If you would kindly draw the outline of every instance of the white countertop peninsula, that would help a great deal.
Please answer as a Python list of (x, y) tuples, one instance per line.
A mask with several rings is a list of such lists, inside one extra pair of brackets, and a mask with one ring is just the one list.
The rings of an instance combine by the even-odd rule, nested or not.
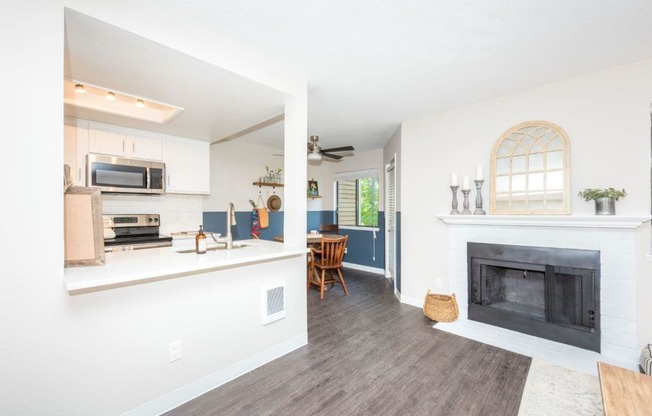
[(70, 295), (75, 295), (152, 282), (252, 264), (305, 255), (307, 248), (292, 247), (276, 242), (261, 240), (241, 240), (234, 243), (247, 245), (242, 248), (210, 250), (205, 254), (198, 255), (193, 252), (183, 253), (178, 250), (194, 248), (194, 241), (189, 241), (185, 244), (168, 247), (130, 251), (106, 252), (106, 265), (100, 266), (65, 268), (64, 273), (65, 287)]

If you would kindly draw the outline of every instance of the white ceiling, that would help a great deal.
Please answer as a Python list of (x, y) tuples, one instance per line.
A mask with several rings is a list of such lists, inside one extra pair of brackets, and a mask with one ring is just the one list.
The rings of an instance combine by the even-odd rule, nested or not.
[[(322, 2), (299, 0), (268, 1), (174, 0), (166, 2), (166, 13), (177, 13), (184, 18), (179, 24), (199, 28), (205, 36), (237, 45), (266, 61), (279, 63), (309, 82), (309, 134), (319, 134), (324, 148), (352, 144), (360, 151), (384, 146), (401, 122), (475, 102), (652, 56), (652, 1), (626, 0), (567, 1), (431, 0), (333, 0)], [(187, 108), (170, 125), (173, 134), (216, 140), (282, 113), (282, 98), (279, 94), (151, 42), (74, 13), (67, 13), (67, 50), (66, 75)], [(279, 146), (283, 131), (281, 123), (238, 139)], [(161, 17), (154, 11), (152, 19)]]

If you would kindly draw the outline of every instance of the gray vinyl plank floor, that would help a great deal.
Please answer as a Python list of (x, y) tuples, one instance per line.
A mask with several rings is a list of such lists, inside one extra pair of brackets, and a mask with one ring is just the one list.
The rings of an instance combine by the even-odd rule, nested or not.
[(168, 416), (249, 415), (517, 415), (531, 358), (434, 329), (433, 322), (423, 316), (421, 309), (402, 304), (394, 297), (391, 282), (379, 275), (347, 269), (344, 274), (350, 294), (345, 297), (340, 286), (328, 291), (321, 302), (318, 290), (310, 289), (308, 293), (308, 330), (309, 344), (209, 392), (167, 413)]

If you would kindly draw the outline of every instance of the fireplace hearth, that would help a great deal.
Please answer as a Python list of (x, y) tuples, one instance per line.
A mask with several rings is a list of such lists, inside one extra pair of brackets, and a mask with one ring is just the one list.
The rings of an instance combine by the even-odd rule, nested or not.
[(600, 251), (467, 242), (469, 300), (468, 311), (469, 319), (564, 343), (600, 353)]

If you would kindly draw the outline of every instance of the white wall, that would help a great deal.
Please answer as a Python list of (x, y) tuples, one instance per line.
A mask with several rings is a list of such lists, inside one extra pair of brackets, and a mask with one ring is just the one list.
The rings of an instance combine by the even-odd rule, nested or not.
[[(13, 103), (5, 109), (6, 125), (5, 160), (1, 168), (0, 193), (12, 196), (0, 200), (0, 229), (4, 237), (0, 243), (0, 319), (2, 323), (0, 398), (0, 414), (33, 415), (41, 414), (60, 415), (120, 414), (216, 372), (254, 352), (273, 347), (282, 340), (306, 333), (305, 290), (305, 261), (283, 261), (277, 272), (255, 267), (228, 270), (212, 276), (203, 275), (73, 297), (69, 296), (63, 286), (63, 207), (62, 184), (63, 146), (63, 109), (62, 102), (64, 5), (249, 77), (288, 93), (286, 112), (286, 145), (301, 149), (300, 155), (285, 151), (289, 161), (305, 160), (305, 146), (307, 110), (305, 81), (288, 79), (274, 63), (259, 65), (229, 43), (205, 35), (211, 26), (198, 20), (180, 18), (184, 2), (130, 1), (105, 2), (80, 0), (28, 2), (8, 0), (0, 17), (3, 38), (12, 40), (0, 44), (0, 54), (6, 58), (1, 83), (2, 91)], [(267, 277), (286, 279), (294, 313), (283, 321), (263, 329), (256, 341), (242, 336), (240, 325), (245, 319), (244, 330), (253, 329), (253, 319), (243, 310), (261, 295), (248, 289), (261, 286)], [(293, 178), (284, 192), (295, 199), (289, 205), (305, 213), (305, 165), (292, 168)], [(285, 234), (305, 241), (305, 215), (287, 220)], [(167, 362), (168, 342), (181, 338), (184, 358), (172, 365)], [(229, 300), (223, 294), (234, 292), (234, 287), (225, 288), (231, 278), (247, 281)], [(236, 334), (242, 342), (231, 341)]]
[(325, 210), (335, 210), (335, 198), (333, 184), (333, 178), (334, 174), (368, 169), (377, 168), (379, 172), (379, 206), (381, 210), (384, 209), (384, 195), (383, 156), (382, 149), (375, 149), (375, 150), (360, 152), (356, 151), (353, 156), (345, 157), (338, 162), (331, 162), (323, 161), (318, 165), (308, 165), (308, 178), (318, 180), (319, 192), (322, 198), (308, 201), (308, 209), (312, 211)]
[[(621, 215), (648, 215), (650, 211), (650, 104), (652, 100), (652, 59), (638, 62), (583, 76), (404, 123), (402, 131), (402, 294), (412, 298), (422, 299), (429, 288), (433, 290), (435, 277), (448, 282), (448, 229), (435, 215), (450, 213), (451, 195), (449, 185), (450, 172), (473, 177), (476, 165), (483, 165), (487, 173), (493, 144), (504, 131), (521, 122), (531, 120), (546, 120), (561, 126), (568, 134), (571, 145), (571, 208), (574, 215), (593, 215), (593, 206), (576, 196), (579, 190), (590, 187), (608, 187), (625, 188), (629, 195), (617, 203), (617, 213)], [(638, 245), (637, 260), (638, 288), (650, 288), (650, 265), (644, 257), (650, 246), (650, 226), (646, 223)], [(652, 305), (639, 301), (639, 343), (652, 341), (652, 330), (641, 326), (652, 314)], [(485, 181), (483, 196), (486, 208), (489, 199), (488, 185)], [(428, 245), (419, 237), (428, 233)]]
[[(285, 204), (284, 187), (259, 187), (251, 184), (266, 174), (266, 165), (272, 170), (284, 167), (284, 157), (274, 156), (271, 148), (241, 142), (242, 141), (235, 140), (211, 146), (211, 189), (210, 196), (204, 197), (204, 211), (225, 211), (228, 203), (233, 202), (237, 211), (247, 211), (252, 208), (249, 202), (250, 199), (257, 203), (259, 191), (260, 191), (265, 205), (269, 196), (275, 193), (281, 198), (283, 211)], [(282, 180), (286, 179), (283, 171), (282, 171)]]
[(316, 211), (333, 210), (335, 201), (332, 174), (330, 170), (331, 163), (323, 161), (317, 165), (312, 165), (309, 163), (307, 167), (307, 176), (308, 180), (313, 180), (317, 181), (319, 194), (322, 198), (307, 199), (307, 209), (310, 211)]

